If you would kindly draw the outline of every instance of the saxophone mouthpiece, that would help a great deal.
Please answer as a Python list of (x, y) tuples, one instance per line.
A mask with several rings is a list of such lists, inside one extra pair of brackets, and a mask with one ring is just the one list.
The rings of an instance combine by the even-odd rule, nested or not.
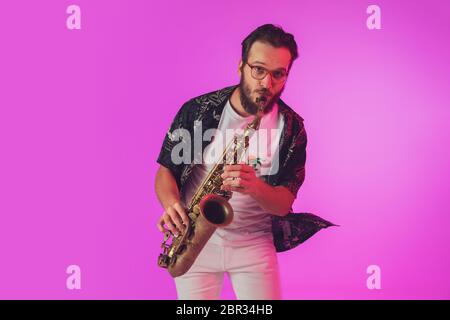
[(264, 110), (264, 106), (267, 101), (267, 97), (263, 95), (262, 96), (258, 96), (256, 99), (256, 103), (258, 106), (258, 113), (262, 114)]
[(258, 96), (256, 99), (256, 103), (258, 103), (258, 104), (262, 102), (266, 102), (267, 100), (268, 99), (264, 96)]

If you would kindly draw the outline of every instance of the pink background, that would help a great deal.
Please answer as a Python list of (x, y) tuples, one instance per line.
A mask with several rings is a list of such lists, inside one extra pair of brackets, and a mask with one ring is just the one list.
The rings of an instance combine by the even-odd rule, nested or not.
[[(236, 68), (240, 57), (240, 42), (251, 30), (264, 23), (276, 23), (295, 35), (300, 47), (300, 58), (295, 62), (283, 97), (305, 120), (309, 141), (305, 183), (300, 190), (294, 209), (317, 214), (342, 226), (322, 231), (296, 249), (279, 255), (285, 299), (381, 299), (450, 298), (449, 217), (450, 156), (449, 145), (450, 1), (375, 1), (381, 8), (382, 30), (367, 30), (366, 23), (368, 1), (90, 1), (2, 1), (0, 19), (0, 298), (75, 299), (176, 299), (175, 284), (165, 271), (155, 266), (162, 237), (154, 225), (162, 212), (153, 189), (157, 158), (165, 132), (181, 103), (192, 97), (239, 82)], [(82, 30), (66, 29), (66, 7), (74, 2), (82, 8)], [(66, 267), (72, 264), (81, 266), (81, 290), (66, 289)], [(381, 267), (381, 290), (368, 290), (366, 268), (373, 263)], [(227, 277), (223, 298), (234, 298)]]

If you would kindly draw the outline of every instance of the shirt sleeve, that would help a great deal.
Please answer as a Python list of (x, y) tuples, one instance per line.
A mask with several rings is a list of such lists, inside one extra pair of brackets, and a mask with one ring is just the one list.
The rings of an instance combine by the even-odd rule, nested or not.
[(287, 155), (288, 158), (286, 166), (281, 174), (277, 185), (283, 186), (287, 187), (290, 192), (296, 197), (299, 190), (305, 179), (306, 148), (307, 144), (307, 135), (303, 123), (302, 124), (300, 130), (294, 136), (290, 143)]
[(175, 130), (180, 129), (185, 129), (189, 130), (189, 119), (190, 105), (187, 101), (180, 109), (177, 113), (170, 126), (165, 136), (159, 155), (157, 159), (157, 163), (167, 168), (171, 171), (175, 178), (179, 179), (178, 178), (181, 173), (182, 167), (183, 169), (183, 164), (177, 164), (172, 161), (172, 151), (175, 145), (179, 144), (179, 139), (175, 138), (173, 134)]

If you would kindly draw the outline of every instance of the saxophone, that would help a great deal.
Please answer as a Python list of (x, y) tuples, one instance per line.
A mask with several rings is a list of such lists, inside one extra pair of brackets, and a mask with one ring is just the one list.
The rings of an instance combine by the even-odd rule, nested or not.
[[(248, 148), (250, 134), (258, 130), (263, 113), (260, 107), (253, 121), (246, 126), (240, 140), (236, 134), (225, 148), (222, 154), (197, 189), (186, 208), (187, 213), (189, 218), (189, 222), (184, 231), (175, 236), (170, 231), (166, 231), (164, 235), (164, 239), (161, 245), (163, 251), (158, 258), (158, 265), (163, 268), (167, 268), (171, 276), (175, 278), (182, 275), (188, 271), (207, 242), (217, 228), (229, 225), (232, 222), (234, 214), (231, 206), (228, 201), (231, 198), (232, 192), (220, 190), (223, 180), (221, 176), (226, 159), (232, 159), (233, 163), (237, 163), (239, 158), (238, 153), (240, 151), (242, 155)], [(171, 244), (166, 242), (172, 237)]]

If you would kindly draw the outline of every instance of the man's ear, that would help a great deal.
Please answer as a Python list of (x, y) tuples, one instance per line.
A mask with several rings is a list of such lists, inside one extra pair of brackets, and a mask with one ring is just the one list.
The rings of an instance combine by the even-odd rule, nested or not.
[(240, 78), (241, 76), (242, 71), (241, 73), (241, 71), (243, 66), (243, 62), (242, 59), (240, 59), (238, 67), (238, 74)]

